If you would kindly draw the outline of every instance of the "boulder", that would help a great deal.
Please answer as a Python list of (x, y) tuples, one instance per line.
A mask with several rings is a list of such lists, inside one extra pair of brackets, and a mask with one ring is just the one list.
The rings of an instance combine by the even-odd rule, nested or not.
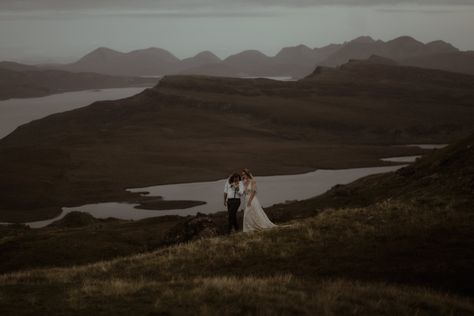
[(168, 245), (187, 242), (201, 239), (206, 238), (216, 237), (218, 235), (218, 231), (216, 223), (208, 216), (203, 214), (198, 213), (198, 215), (191, 217), (184, 222), (177, 225), (165, 236), (164, 243)]

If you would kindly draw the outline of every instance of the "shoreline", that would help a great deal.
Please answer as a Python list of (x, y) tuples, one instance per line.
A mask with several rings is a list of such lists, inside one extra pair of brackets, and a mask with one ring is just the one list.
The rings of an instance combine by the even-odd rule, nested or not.
[[(225, 178), (223, 175), (198, 173), (200, 174), (188, 174), (184, 177), (180, 176), (173, 179), (170, 178), (152, 182), (144, 181), (137, 185), (131, 185), (127, 187), (115, 187), (112, 191), (109, 187), (100, 193), (100, 187), (97, 187), (99, 191), (95, 194), (96, 198), (92, 196), (85, 198), (78, 197), (56, 206), (52, 205), (48, 207), (33, 209), (8, 209), (0, 210), (0, 222), (4, 225), (30, 223), (48, 221), (57, 218), (63, 214), (65, 215), (63, 208), (76, 208), (91, 204), (108, 203), (124, 203), (133, 204), (137, 206), (152, 199), (156, 200), (161, 196), (150, 196), (144, 195), (147, 188), (165, 185), (176, 185), (220, 181)], [(353, 161), (342, 161), (335, 159), (331, 162), (334, 167), (316, 168), (300, 166), (287, 167), (267, 166), (264, 168), (255, 169), (259, 171), (257, 177), (302, 175), (313, 172), (316, 170), (331, 170), (329, 171), (398, 166), (404, 165), (404, 163), (382, 161), (383, 157), (396, 153), (403, 155), (425, 154), (430, 153), (433, 149), (425, 149), (409, 145), (403, 145), (388, 145), (384, 147), (374, 146), (380, 150), (382, 148), (386, 149), (384, 154), (375, 152), (370, 156), (361, 158), (357, 149), (360, 146), (355, 146), (354, 157)], [(157, 213), (158, 217), (160, 211), (155, 208), (146, 208)], [(174, 199), (173, 203), (181, 203), (185, 200)], [(193, 200), (199, 204), (203, 201)], [(325, 147), (321, 143), (319, 146)], [(170, 203), (167, 199), (165, 203)], [(325, 163), (319, 163), (321, 166)]]
[(146, 89), (155, 87), (154, 85), (146, 84), (136, 84), (134, 85), (129, 85), (113, 87), (97, 88), (76, 89), (68, 90), (70, 89), (64, 90), (60, 90), (50, 93), (38, 95), (31, 96), (17, 96), (9, 98), (0, 98), (0, 102), (9, 101), (21, 101), (30, 99), (34, 99), (47, 97), (65, 94), (67, 93), (82, 92), (90, 91), (91, 92), (99, 92), (103, 90), (123, 89), (134, 88), (144, 88)]
[[(95, 203), (89, 203), (76, 206), (61, 207), (61, 212), (54, 217), (43, 219), (36, 221), (28, 221), (5, 223), (0, 223), (4, 225), (13, 224), (23, 224), (35, 229), (45, 227), (50, 224), (65, 217), (69, 213), (77, 211), (90, 214), (94, 217), (103, 219), (108, 218), (113, 218), (119, 220), (127, 220), (138, 221), (147, 218), (169, 216), (178, 216), (184, 218), (188, 216), (194, 216), (199, 213), (209, 215), (214, 215), (222, 212), (222, 211), (204, 201), (198, 201), (194, 199), (187, 199), (179, 200), (175, 198), (167, 199), (161, 196), (149, 194), (152, 194), (146, 190), (169, 185), (159, 185), (137, 188), (131, 188), (124, 191), (134, 195), (139, 194), (138, 198), (117, 201), (110, 201)], [(334, 169), (319, 169), (296, 174), (291, 174), (264, 176), (255, 176), (264, 178), (281, 177), (303, 177), (318, 172), (343, 171), (347, 170), (356, 171), (362, 171), (363, 169), (384, 168), (388, 168), (392, 167), (397, 169), (373, 173), (369, 172), (365, 175), (355, 177), (351, 182), (373, 174), (379, 174), (392, 172), (408, 165), (404, 164), (395, 163), (390, 165), (356, 168)], [(145, 217), (127, 218), (116, 216), (99, 217), (93, 214), (99, 212), (95, 210), (100, 208), (104, 212), (108, 209), (116, 209), (115, 212), (120, 213), (119, 209), (124, 207), (136, 210), (138, 212), (141, 210), (154, 212)], [(264, 207), (271, 208), (277, 205), (285, 204), (289, 202), (301, 202), (318, 196), (325, 193), (335, 185), (339, 185), (341, 183), (334, 183), (321, 191), (301, 199), (297, 198), (293, 198), (275, 202)], [(171, 186), (178, 185), (195, 185), (195, 184), (208, 186), (225, 181), (225, 177), (217, 180), (171, 184)], [(195, 210), (196, 206), (205, 206), (206, 210)], [(134, 213), (130, 209), (129, 214)], [(138, 216), (138, 213), (133, 215)], [(174, 206), (176, 208), (169, 208)], [(146, 207), (148, 203), (149, 207)]]

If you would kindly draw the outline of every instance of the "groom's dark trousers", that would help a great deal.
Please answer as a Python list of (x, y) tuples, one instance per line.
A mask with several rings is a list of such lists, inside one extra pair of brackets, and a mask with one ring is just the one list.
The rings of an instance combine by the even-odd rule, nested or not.
[(237, 216), (237, 212), (240, 206), (241, 202), (240, 198), (230, 198), (227, 200), (227, 204), (229, 220), (228, 233), (230, 234), (233, 227), (237, 232), (238, 230)]

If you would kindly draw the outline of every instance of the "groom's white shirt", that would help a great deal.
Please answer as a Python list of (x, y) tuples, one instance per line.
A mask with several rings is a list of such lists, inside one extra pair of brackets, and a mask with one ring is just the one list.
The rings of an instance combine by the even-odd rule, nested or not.
[(234, 190), (228, 180), (226, 180), (224, 188), (224, 193), (227, 194), (227, 199), (234, 198), (241, 198), (244, 192), (244, 186), (242, 181), (239, 182), (239, 189), (238, 191)]

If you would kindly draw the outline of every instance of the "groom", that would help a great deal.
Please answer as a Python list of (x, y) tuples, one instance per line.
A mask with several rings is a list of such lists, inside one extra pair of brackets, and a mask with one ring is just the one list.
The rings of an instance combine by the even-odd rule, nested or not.
[(233, 228), (238, 232), (237, 213), (241, 203), (241, 198), (243, 194), (244, 188), (241, 179), (240, 175), (237, 173), (233, 173), (228, 179), (225, 184), (224, 189), (224, 204), (228, 210), (228, 222), (229, 220), (228, 229), (228, 233), (231, 234)]

